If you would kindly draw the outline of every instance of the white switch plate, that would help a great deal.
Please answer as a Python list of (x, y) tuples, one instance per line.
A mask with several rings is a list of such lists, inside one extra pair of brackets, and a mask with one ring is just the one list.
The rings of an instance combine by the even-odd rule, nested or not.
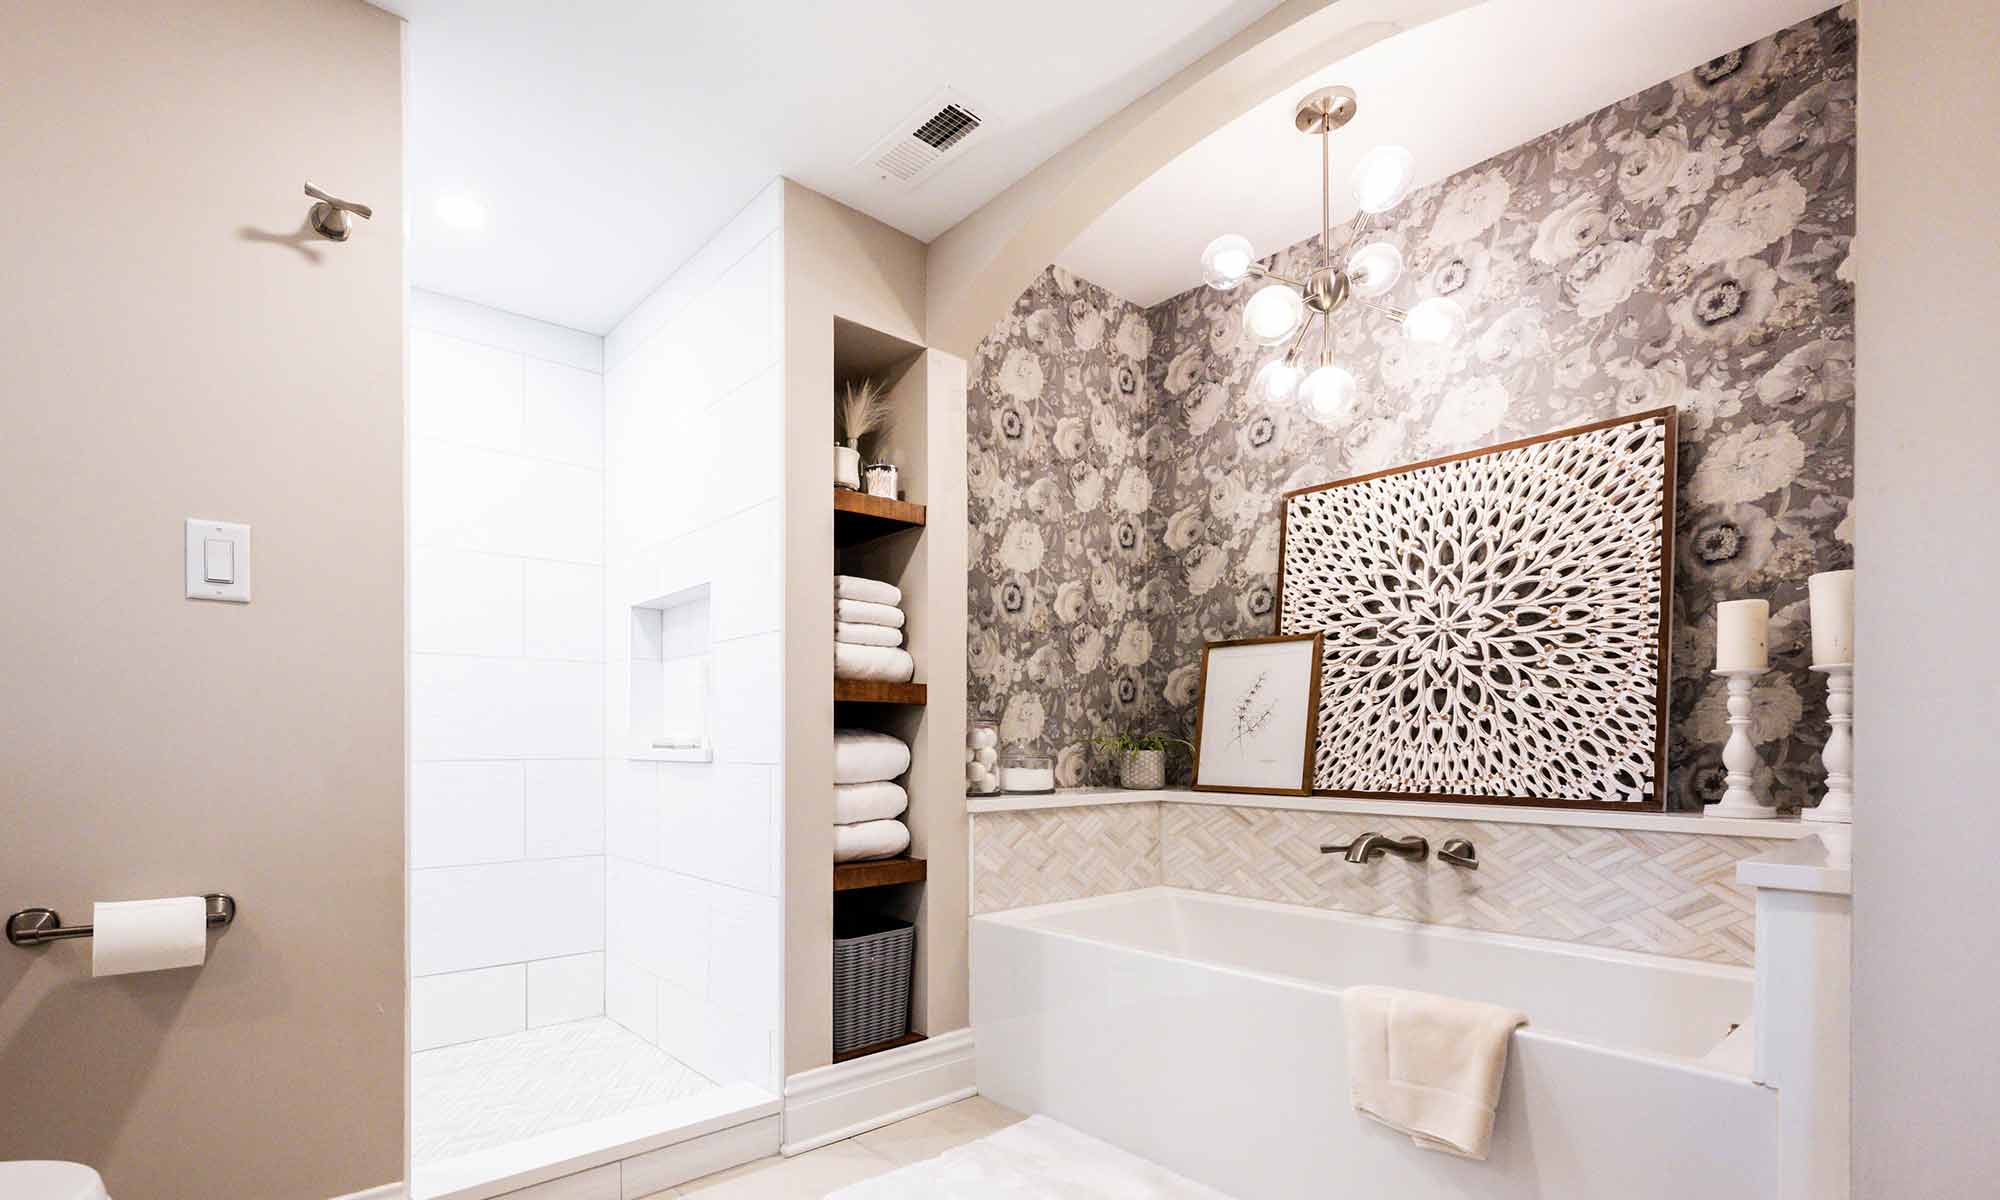
[(188, 598), (245, 603), (250, 602), (250, 526), (190, 518), (185, 521), (185, 542), (186, 594)]

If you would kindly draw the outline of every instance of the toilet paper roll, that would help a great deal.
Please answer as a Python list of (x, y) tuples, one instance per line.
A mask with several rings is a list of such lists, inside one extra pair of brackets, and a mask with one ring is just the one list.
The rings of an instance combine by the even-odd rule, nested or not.
[(92, 974), (98, 977), (202, 965), (206, 956), (206, 901), (201, 895), (132, 901), (95, 903), (93, 911)]

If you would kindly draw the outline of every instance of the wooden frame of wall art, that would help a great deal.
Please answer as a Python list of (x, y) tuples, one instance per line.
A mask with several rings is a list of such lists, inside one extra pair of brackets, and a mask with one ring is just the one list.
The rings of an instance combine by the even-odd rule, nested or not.
[(1278, 631), (1326, 635), (1313, 780), (1319, 793), (1354, 797), (1653, 811), (1665, 808), (1677, 412), (1662, 408), (1286, 493), (1282, 503)]
[(1312, 791), (1324, 638), (1316, 632), (1207, 643), (1203, 650), (1195, 743), (1193, 786), (1194, 790), (1306, 796)]

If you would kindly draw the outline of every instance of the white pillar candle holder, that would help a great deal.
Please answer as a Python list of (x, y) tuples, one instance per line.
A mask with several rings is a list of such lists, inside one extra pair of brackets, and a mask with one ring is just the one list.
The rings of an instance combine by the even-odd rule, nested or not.
[(1853, 665), (1847, 664), (1813, 665), (1811, 669), (1826, 675), (1830, 732), (1822, 757), (1827, 776), (1827, 790), (1819, 805), (1805, 810), (1802, 815), (1805, 820), (1850, 826), (1853, 819)]
[(1765, 673), (1765, 668), (1718, 669), (1715, 674), (1728, 680), (1728, 723), (1732, 730), (1722, 756), (1727, 772), (1725, 793), (1719, 803), (1704, 806), (1704, 815), (1742, 819), (1767, 819), (1776, 817), (1775, 803), (1760, 786), (1756, 777), (1762, 760), (1750, 735), (1752, 724), (1752, 693), (1756, 679)]

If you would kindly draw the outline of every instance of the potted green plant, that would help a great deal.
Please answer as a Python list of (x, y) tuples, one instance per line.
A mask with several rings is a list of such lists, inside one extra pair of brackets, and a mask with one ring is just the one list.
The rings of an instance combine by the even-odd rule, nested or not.
[(1169, 746), (1178, 745), (1192, 750), (1192, 745), (1186, 740), (1163, 734), (1119, 734), (1096, 737), (1094, 743), (1110, 750), (1118, 762), (1121, 786), (1129, 790), (1148, 790), (1164, 788), (1165, 780), (1165, 757)]

